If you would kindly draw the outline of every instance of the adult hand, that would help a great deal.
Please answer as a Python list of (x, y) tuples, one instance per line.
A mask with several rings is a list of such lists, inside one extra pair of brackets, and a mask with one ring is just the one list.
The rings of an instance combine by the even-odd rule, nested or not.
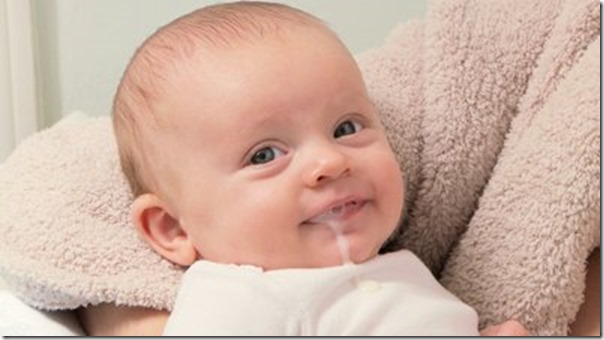
[(515, 320), (509, 320), (500, 324), (489, 326), (479, 332), (481, 336), (528, 336), (530, 335), (527, 329), (519, 322)]
[(93, 336), (161, 336), (170, 312), (148, 308), (138, 307), (117, 306), (112, 304), (101, 304), (94, 306), (90, 306), (78, 309), (77, 314), (84, 329), (88, 335)]

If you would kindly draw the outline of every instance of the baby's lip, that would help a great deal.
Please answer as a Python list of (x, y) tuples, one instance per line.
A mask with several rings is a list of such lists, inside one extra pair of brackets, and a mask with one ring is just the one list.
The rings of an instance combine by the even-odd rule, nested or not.
[(306, 223), (319, 224), (325, 223), (331, 221), (339, 221), (344, 220), (351, 216), (362, 208), (365, 204), (367, 200), (355, 197), (343, 199), (334, 201), (325, 207), (321, 208), (308, 219), (305, 221)]

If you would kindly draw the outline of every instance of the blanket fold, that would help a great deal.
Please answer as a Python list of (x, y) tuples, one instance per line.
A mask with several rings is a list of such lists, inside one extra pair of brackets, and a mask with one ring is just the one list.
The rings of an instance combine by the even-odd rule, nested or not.
[(593, 249), (600, 245), (600, 163), (599, 96), (599, 52), (600, 38), (591, 44), (584, 56), (570, 70), (538, 112), (532, 118), (528, 126), (514, 125), (511, 133), (466, 234), (450, 256), (442, 278), (442, 283), (477, 309), (484, 324), (498, 322), (511, 318), (519, 319), (537, 335), (565, 335), (582, 302), (585, 276), (585, 260)]
[(442, 279), (442, 283), (479, 311), (482, 327), (512, 318), (523, 321), (534, 335), (566, 335), (582, 301), (585, 261), (591, 251), (599, 245), (600, 184), (599, 51), (600, 14), (598, 3), (593, 1), (485, 1), (449, 0), (433, 2), (425, 21), (402, 25), (393, 31), (383, 47), (366, 53), (359, 58), (370, 90), (386, 126), (403, 128), (388, 129), (406, 177), (407, 195), (406, 217), (399, 234), (392, 240), (387, 249), (407, 248), (413, 250)]

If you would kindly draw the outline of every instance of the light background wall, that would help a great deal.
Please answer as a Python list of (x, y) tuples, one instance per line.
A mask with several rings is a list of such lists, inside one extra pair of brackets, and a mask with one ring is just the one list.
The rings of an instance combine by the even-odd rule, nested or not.
[[(113, 94), (125, 65), (137, 46), (158, 27), (191, 10), (218, 1), (184, 0), (33, 0), (33, 8), (37, 25), (36, 36), (38, 73), (41, 125), (47, 126), (76, 109), (99, 116), (109, 114)], [(399, 22), (424, 16), (426, 5), (424, 0), (284, 0), (279, 2), (291, 5), (312, 13), (323, 19), (335, 30), (355, 54), (370, 48), (380, 46), (388, 32)]]

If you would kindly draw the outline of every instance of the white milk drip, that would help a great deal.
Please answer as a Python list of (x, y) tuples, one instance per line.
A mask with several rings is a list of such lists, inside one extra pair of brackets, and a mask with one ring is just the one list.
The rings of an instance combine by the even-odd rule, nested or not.
[(340, 255), (342, 266), (351, 266), (354, 274), (354, 282), (357, 287), (362, 283), (360, 273), (358, 266), (352, 261), (350, 254), (350, 244), (344, 232), (344, 227), (342, 224), (342, 217), (352, 209), (358, 209), (358, 203), (352, 202), (334, 208), (312, 219), (311, 222), (323, 224), (329, 227), (335, 233), (335, 239)]
[(336, 242), (340, 253), (342, 265), (353, 264), (350, 258), (350, 254), (349, 243), (347, 239), (343, 234), (341, 224), (334, 221), (329, 221), (327, 224), (331, 229), (334, 233), (336, 237)]
[(362, 281), (358, 268), (352, 261), (350, 257), (350, 245), (348, 239), (344, 236), (341, 224), (337, 221), (332, 220), (324, 222), (328, 225), (335, 235), (335, 239), (340, 253), (341, 261), (341, 266), (350, 266), (354, 272), (354, 284), (358, 287)]
[(344, 234), (344, 230), (342, 223), (343, 216), (351, 210), (358, 209), (358, 203), (354, 202), (350, 202), (333, 208), (326, 212), (309, 220), (312, 222), (327, 225), (334, 233), (341, 259), (341, 264), (344, 265), (354, 264), (350, 257), (350, 247), (349, 242)]

